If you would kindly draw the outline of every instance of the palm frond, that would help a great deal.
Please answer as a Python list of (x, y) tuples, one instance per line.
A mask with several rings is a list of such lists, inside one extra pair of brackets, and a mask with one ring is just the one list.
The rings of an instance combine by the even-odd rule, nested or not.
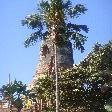
[(87, 37), (79, 33), (75, 32), (71, 32), (71, 38), (70, 39), (72, 40), (73, 44), (73, 48), (80, 50), (82, 52), (84, 52), (85, 48), (84, 50), (84, 45), (87, 40)]
[(38, 9), (41, 13), (45, 14), (49, 12), (50, 10), (50, 5), (48, 1), (44, 1), (42, 0), (40, 3), (40, 7)]
[(24, 43), (24, 46), (27, 47), (28, 47), (35, 44), (36, 43), (38, 39), (42, 37), (42, 32), (40, 31), (38, 31), (33, 33), (29, 36), (30, 37), (26, 39)]
[(46, 38), (47, 38), (48, 32), (49, 31), (42, 32), (40, 29), (39, 31), (32, 33), (29, 38), (25, 40), (24, 45), (26, 47), (28, 47), (32, 45), (36, 44), (37, 40), (40, 40), (38, 39), (43, 40)]
[(75, 30), (76, 32), (80, 32), (81, 30), (87, 33), (88, 33), (89, 29), (87, 26), (88, 25), (78, 25), (70, 23), (68, 23), (67, 26), (68, 30), (71, 31)]
[(34, 14), (26, 16), (24, 20), (22, 20), (22, 25), (24, 25), (22, 26), (27, 25), (28, 28), (33, 29), (38, 29), (42, 30), (43, 29), (43, 25), (41, 16), (37, 14)]
[(85, 14), (85, 13), (87, 10), (85, 6), (81, 4), (76, 4), (78, 5), (73, 6), (70, 0), (69, 0), (64, 3), (63, 1), (63, 6), (64, 14), (66, 15), (66, 19), (68, 17), (72, 18), (76, 17), (76, 18), (80, 16), (78, 15), (84, 14)]

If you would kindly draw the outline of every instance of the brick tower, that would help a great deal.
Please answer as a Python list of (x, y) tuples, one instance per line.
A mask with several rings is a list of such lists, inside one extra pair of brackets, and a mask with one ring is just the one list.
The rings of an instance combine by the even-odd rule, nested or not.
[[(32, 83), (29, 85), (32, 86), (32, 85), (35, 81), (36, 80), (39, 78), (43, 77), (45, 72), (49, 72), (50, 74), (54, 74), (54, 58), (55, 60), (54, 55), (54, 47), (52, 41), (48, 39), (45, 40), (47, 41), (43, 41), (41, 47), (40, 51), (40, 55), (39, 64), (37, 66), (35, 75), (33, 77)], [(57, 58), (58, 68), (62, 67), (66, 69), (67, 68), (68, 68), (72, 67), (74, 62), (73, 59), (73, 52), (72, 45), (70, 41), (68, 41), (67, 44), (62, 47), (58, 47), (57, 50)], [(45, 55), (43, 55), (43, 52), (45, 52)], [(45, 48), (42, 47), (44, 46)]]

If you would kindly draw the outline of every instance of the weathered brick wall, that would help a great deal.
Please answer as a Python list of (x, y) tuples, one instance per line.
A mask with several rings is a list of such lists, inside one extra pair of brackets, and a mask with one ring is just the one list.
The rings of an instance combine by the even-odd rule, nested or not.
[(10, 112), (10, 110), (8, 109), (4, 109), (0, 108), (0, 112)]
[[(33, 77), (33, 81), (32, 81), (30, 85), (29, 83), (29, 88), (32, 88), (32, 85), (35, 81), (36, 80), (40, 77), (41, 77), (45, 76), (43, 75), (46, 71), (53, 72), (54, 72), (54, 55), (55, 51), (54, 50), (54, 46), (52, 42), (52, 41), (47, 39), (46, 41), (43, 41), (42, 46), (47, 45), (48, 49), (46, 51), (46, 55), (42, 55), (42, 50), (43, 50), (41, 47), (40, 53), (40, 57), (39, 62), (37, 66), (35, 75)], [(57, 58), (58, 68), (61, 67), (67, 68), (72, 67), (74, 62), (73, 57), (73, 52), (72, 45), (70, 41), (68, 41), (68, 43), (63, 47), (58, 47), (57, 50)]]

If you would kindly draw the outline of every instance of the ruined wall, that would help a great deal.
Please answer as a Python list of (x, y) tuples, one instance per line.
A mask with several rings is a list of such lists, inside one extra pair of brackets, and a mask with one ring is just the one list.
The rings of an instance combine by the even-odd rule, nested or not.
[[(39, 62), (37, 66), (35, 75), (33, 77), (33, 81), (32, 83), (40, 77), (43, 77), (45, 72), (48, 71), (52, 73), (54, 72), (54, 58), (55, 60), (54, 55), (54, 51), (55, 53), (54, 48), (52, 41), (47, 39), (47, 40), (42, 42), (40, 53), (40, 57)], [(57, 58), (58, 68), (61, 67), (68, 68), (72, 67), (74, 62), (73, 59), (73, 52), (72, 45), (70, 41), (68, 41), (68, 42), (65, 46), (61, 47), (58, 47), (57, 50)], [(44, 48), (43, 50), (43, 45), (44, 47), (46, 46), (45, 50)], [(45, 52), (45, 55), (43, 55), (43, 51)]]

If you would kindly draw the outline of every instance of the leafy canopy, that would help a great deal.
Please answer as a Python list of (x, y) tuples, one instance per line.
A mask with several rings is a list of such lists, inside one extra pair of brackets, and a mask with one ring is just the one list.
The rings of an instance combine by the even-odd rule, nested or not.
[(13, 106), (19, 110), (21, 110), (22, 109), (24, 105), (23, 104), (24, 101), (22, 97), (25, 96), (29, 95), (28, 94), (27, 90), (26, 89), (26, 85), (25, 85), (20, 81), (16, 81), (15, 79), (15, 81), (10, 83), (10, 84), (3, 85), (1, 89), (0, 89), (2, 94), (3, 100), (10, 101), (10, 106), (12, 107)]
[[(81, 35), (82, 31), (83, 31), (87, 33), (88, 31), (88, 29), (86, 25), (78, 25), (71, 22), (69, 21), (72, 19), (78, 18), (81, 14), (85, 14), (85, 13), (87, 10), (84, 5), (78, 4), (74, 6), (73, 6), (71, 1), (69, 0), (66, 1), (62, 0), (45, 0), (47, 1), (41, 0), (38, 6), (37, 13), (26, 16), (24, 20), (22, 20), (22, 24), (23, 26), (25, 25), (29, 28), (35, 31), (35, 32), (31, 34), (28, 38), (27, 40), (26, 38), (25, 44), (24, 42), (25, 47), (29, 47), (30, 45), (34, 45), (37, 41), (39, 39), (44, 39), (48, 38), (53, 39), (51, 38), (54, 34), (55, 35), (55, 39), (54, 40), (56, 44), (60, 45), (68, 40), (72, 40), (73, 44), (73, 47), (78, 49), (82, 51), (84, 50), (84, 48), (83, 46), (87, 38), (87, 37), (82, 34)], [(55, 32), (55, 34), (52, 33)]]
[[(112, 65), (111, 60), (112, 62), (112, 55), (111, 57), (112, 51), (112, 42), (110, 41), (109, 43), (104, 45), (96, 44), (93, 50), (79, 65), (75, 65), (73, 68), (63, 71), (62, 70), (59, 74), (59, 96), (60, 106), (59, 104), (60, 111), (66, 112), (67, 111), (76, 112), (74, 111), (85, 112), (93, 112), (91, 111), (100, 112), (107, 112), (106, 108), (105, 110), (105, 105), (110, 105), (110, 103), (108, 104), (109, 99), (111, 99), (112, 97)], [(43, 107), (43, 111), (44, 110), (48, 109), (48, 112), (50, 111), (55, 112), (55, 80), (48, 75), (45, 75), (47, 76), (37, 80), (33, 89), (32, 90), (35, 94), (37, 99), (40, 100), (42, 99), (43, 101), (50, 102), (50, 104)]]

